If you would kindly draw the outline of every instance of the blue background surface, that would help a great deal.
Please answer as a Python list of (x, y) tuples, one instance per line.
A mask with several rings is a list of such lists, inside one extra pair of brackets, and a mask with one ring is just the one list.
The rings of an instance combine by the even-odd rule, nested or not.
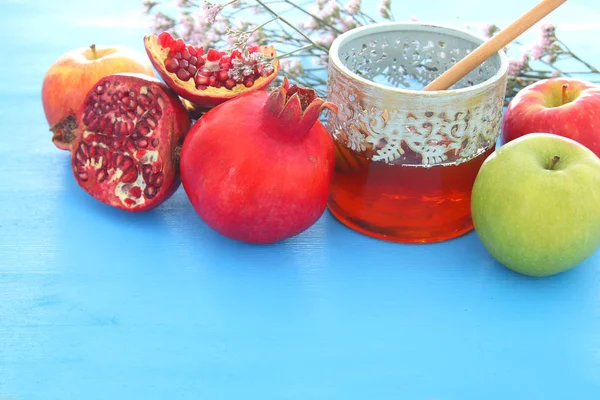
[[(44, 74), (59, 55), (79, 45), (121, 43), (143, 51), (141, 37), (147, 32), (138, 0), (68, 1), (0, 0), (0, 55), (0, 361), (0, 399), (80, 400), (133, 399), (340, 399), (462, 399), (600, 399), (600, 251), (570, 272), (543, 279), (528, 278), (508, 271), (493, 260), (473, 232), (455, 240), (431, 245), (402, 245), (369, 239), (342, 226), (327, 213), (308, 232), (273, 246), (251, 246), (225, 239), (207, 228), (195, 214), (182, 189), (159, 209), (143, 214), (128, 214), (98, 203), (79, 188), (72, 177), (68, 154), (52, 146), (39, 95)], [(440, 1), (399, 2), (393, 7), (397, 19), (417, 18), (463, 26), (489, 21), (505, 25), (535, 2), (510, 0), (495, 3)], [(598, 24), (600, 7), (595, 1), (568, 1), (549, 20), (559, 23), (560, 35), (576, 52), (599, 65)]]

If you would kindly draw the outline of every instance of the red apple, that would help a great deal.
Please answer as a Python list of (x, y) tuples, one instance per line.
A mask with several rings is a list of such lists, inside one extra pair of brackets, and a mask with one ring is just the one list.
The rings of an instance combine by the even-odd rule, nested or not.
[[(107, 75), (124, 72), (145, 74), (155, 77), (154, 71), (148, 58), (140, 52), (125, 46), (92, 46), (78, 48), (65, 53), (54, 62), (45, 75), (42, 88), (42, 102), (45, 115), (51, 129), (60, 122), (78, 109), (85, 96), (95, 83)], [(69, 147), (63, 144), (60, 135), (55, 135), (53, 141), (57, 147), (65, 150)]]
[(509, 104), (505, 112), (502, 131), (502, 138), (507, 142), (530, 133), (539, 132), (551, 133), (572, 139), (587, 147), (600, 157), (600, 86), (576, 78), (552, 78), (541, 80), (520, 90)]

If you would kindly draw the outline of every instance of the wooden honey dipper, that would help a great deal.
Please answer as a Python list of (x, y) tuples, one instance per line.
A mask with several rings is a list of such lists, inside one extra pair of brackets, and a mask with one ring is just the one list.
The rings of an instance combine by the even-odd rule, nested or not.
[(457, 82), (468, 73), (480, 65), (487, 59), (502, 49), (524, 32), (568, 0), (543, 0), (536, 5), (512, 23), (487, 40), (461, 60), (426, 86), (423, 90), (427, 91), (446, 90)]

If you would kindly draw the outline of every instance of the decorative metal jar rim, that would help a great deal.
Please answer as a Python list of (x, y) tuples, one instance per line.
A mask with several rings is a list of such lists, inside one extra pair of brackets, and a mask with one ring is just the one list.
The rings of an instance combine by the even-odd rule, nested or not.
[(455, 37), (464, 39), (475, 42), (479, 44), (485, 41), (483, 37), (474, 34), (466, 30), (442, 24), (419, 22), (386, 22), (384, 23), (376, 23), (367, 25), (350, 30), (337, 37), (333, 42), (329, 51), (329, 58), (331, 63), (338, 69), (345, 74), (362, 83), (382, 90), (394, 92), (401, 94), (413, 94), (418, 93), (423, 96), (436, 96), (447, 95), (450, 93), (463, 93), (478, 89), (495, 83), (505, 75), (509, 64), (507, 55), (502, 49), (496, 53), (500, 60), (500, 64), (496, 73), (488, 79), (475, 85), (449, 90), (427, 91), (400, 88), (383, 85), (364, 78), (353, 72), (342, 63), (339, 56), (339, 50), (341, 46), (352, 40), (368, 34), (389, 32), (394, 31), (405, 31), (414, 30), (415, 26), (425, 31), (444, 33), (452, 32)]

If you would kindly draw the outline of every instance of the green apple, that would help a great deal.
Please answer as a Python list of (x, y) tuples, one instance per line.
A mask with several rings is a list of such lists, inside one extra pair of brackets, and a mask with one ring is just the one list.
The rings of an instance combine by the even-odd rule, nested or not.
[(573, 268), (593, 254), (600, 246), (600, 160), (592, 151), (575, 141), (555, 134), (531, 133), (503, 145), (484, 161), (474, 183), (472, 194), (471, 210), (476, 233), (485, 247), (495, 259), (508, 268), (521, 274), (538, 277), (551, 275)]

